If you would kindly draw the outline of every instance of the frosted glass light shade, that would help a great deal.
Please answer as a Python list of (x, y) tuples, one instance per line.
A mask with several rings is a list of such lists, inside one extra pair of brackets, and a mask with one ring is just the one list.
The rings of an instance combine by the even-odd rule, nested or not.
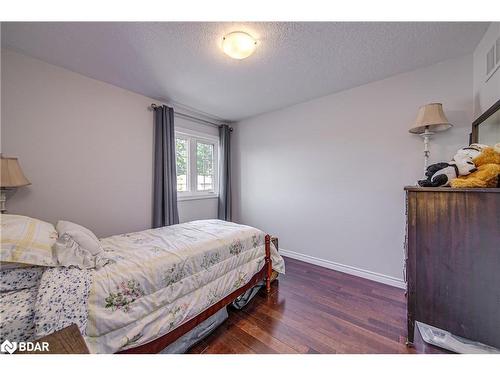
[(247, 33), (238, 31), (227, 34), (223, 39), (222, 46), (224, 53), (234, 59), (243, 59), (249, 57), (255, 50), (257, 45), (257, 41), (253, 37)]
[(424, 133), (426, 128), (432, 132), (438, 132), (446, 130), (452, 127), (445, 115), (441, 103), (430, 103), (419, 108), (416, 120), (414, 124), (409, 130), (410, 133), (419, 134)]

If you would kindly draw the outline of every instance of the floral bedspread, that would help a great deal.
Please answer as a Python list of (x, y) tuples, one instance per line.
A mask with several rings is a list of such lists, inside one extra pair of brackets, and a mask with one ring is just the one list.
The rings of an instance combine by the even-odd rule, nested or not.
[[(1, 285), (2, 323), (0, 327), (1, 336), (16, 341), (39, 338), (74, 323), (78, 324), (91, 353), (111, 353), (147, 343), (169, 332), (245, 284), (263, 267), (265, 254), (264, 233), (251, 227), (218, 220), (202, 220), (172, 226), (109, 237), (101, 240), (107, 256), (114, 261), (98, 270), (81, 270), (75, 267), (35, 268), (5, 271)], [(274, 270), (284, 274), (284, 261), (271, 243), (271, 253)]]
[[(88, 319), (85, 338), (91, 352), (110, 353), (141, 345), (167, 333), (220, 300), (249, 281), (251, 277), (263, 267), (265, 254), (264, 233), (254, 228), (220, 220), (201, 220), (172, 226), (114, 236), (101, 240), (108, 257), (115, 262), (95, 271), (88, 301)], [(284, 261), (271, 245), (273, 269), (284, 274)]]

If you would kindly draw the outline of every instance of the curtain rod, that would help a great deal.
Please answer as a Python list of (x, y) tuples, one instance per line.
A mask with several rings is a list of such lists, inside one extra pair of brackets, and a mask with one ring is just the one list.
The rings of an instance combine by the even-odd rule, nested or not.
[[(180, 112), (174, 110), (174, 115), (183, 118), (191, 120), (205, 124), (219, 128), (223, 125), (219, 124), (203, 119), (190, 115)], [(160, 106), (154, 103), (152, 103), (149, 108), (153, 110), (156, 108), (161, 107)], [(230, 131), (233, 131), (233, 127), (229, 127)]]

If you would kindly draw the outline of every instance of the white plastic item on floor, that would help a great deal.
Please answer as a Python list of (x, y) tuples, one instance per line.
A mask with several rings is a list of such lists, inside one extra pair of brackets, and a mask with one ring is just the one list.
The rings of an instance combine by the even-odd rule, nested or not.
[(197, 343), (210, 334), (228, 318), (227, 308), (223, 306), (219, 311), (202, 322), (161, 351), (160, 354), (181, 354), (186, 352), (189, 348)]
[(422, 337), (425, 342), (460, 354), (500, 354), (500, 350), (496, 348), (483, 344), (479, 342), (473, 341), (454, 335), (447, 331), (422, 323), (417, 321), (417, 326)]

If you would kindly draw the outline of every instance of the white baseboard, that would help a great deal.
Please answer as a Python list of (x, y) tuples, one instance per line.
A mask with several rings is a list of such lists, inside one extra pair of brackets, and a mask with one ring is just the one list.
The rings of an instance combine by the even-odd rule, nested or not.
[(406, 285), (403, 279), (401, 279), (366, 270), (351, 266), (345, 265), (327, 260), (280, 248), (279, 251), (281, 255), (306, 262), (312, 264), (320, 266), (337, 271), (360, 277), (396, 287), (398, 288), (405, 289)]

